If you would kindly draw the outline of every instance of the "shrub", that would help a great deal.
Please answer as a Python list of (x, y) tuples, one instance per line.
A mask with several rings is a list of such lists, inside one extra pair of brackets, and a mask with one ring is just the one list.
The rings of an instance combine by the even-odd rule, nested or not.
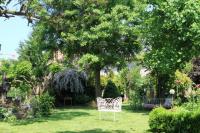
[(131, 91), (129, 95), (129, 99), (130, 97), (129, 101), (130, 105), (133, 110), (139, 110), (143, 109), (143, 97), (141, 93), (140, 94), (139, 90), (135, 91)]
[(34, 117), (36, 117), (38, 115), (39, 109), (39, 98), (38, 97), (34, 97), (30, 99), (30, 104), (31, 108), (30, 115)]
[(16, 120), (16, 116), (12, 113), (12, 109), (4, 108), (5, 107), (0, 107), (0, 120), (9, 121), (7, 122), (12, 122)]
[(53, 105), (54, 100), (55, 99), (48, 94), (49, 93), (45, 93), (39, 97), (39, 111), (40, 115), (45, 116), (46, 116), (50, 115), (51, 111), (51, 108), (52, 110), (54, 103)]
[(120, 95), (119, 91), (114, 83), (110, 80), (109, 80), (105, 88), (104, 94), (103, 97), (106, 98), (115, 98), (119, 96)]
[(161, 132), (172, 133), (177, 132), (182, 133), (186, 133), (190, 132), (195, 133), (199, 133), (200, 117), (200, 112), (197, 110), (192, 112), (187, 110), (183, 108), (176, 108), (171, 110), (167, 110), (161, 107), (159, 108), (157, 108), (152, 111), (149, 116), (149, 125), (152, 132)]
[(83, 94), (81, 95), (79, 95), (75, 96), (74, 100), (75, 104), (84, 105), (82, 104), (86, 104), (92, 99), (88, 96)]
[(48, 93), (45, 93), (39, 97), (33, 97), (30, 101), (31, 110), (30, 115), (35, 116), (33, 117), (37, 117), (39, 115), (43, 116), (47, 116), (50, 115), (51, 111), (51, 110), (53, 107), (54, 98), (49, 95)]
[(16, 116), (14, 114), (7, 112), (5, 116), (4, 120), (8, 122), (13, 122), (17, 120)]
[(193, 110), (198, 108), (199, 106), (197, 103), (193, 102), (189, 102), (182, 104), (182, 107), (190, 111), (194, 111)]
[(64, 67), (60, 64), (58, 63), (54, 63), (49, 66), (49, 71), (53, 73), (54, 74), (62, 70), (63, 68)]
[(22, 75), (26, 77), (30, 77), (32, 73), (32, 66), (31, 62), (27, 61), (19, 61), (21, 62), (17, 62), (17, 63), (14, 70), (15, 70), (16, 77), (17, 76), (22, 76)]
[(4, 119), (5, 118), (5, 114), (7, 111), (7, 109), (3, 107), (0, 107), (0, 120)]
[(26, 99), (31, 90), (31, 85), (27, 83), (23, 82), (19, 83), (16, 87), (11, 87), (7, 94), (8, 97), (19, 98), (20, 98), (22, 101)]
[(59, 93), (62, 91), (68, 91), (74, 93), (83, 93), (86, 87), (87, 76), (85, 72), (80, 72), (74, 69), (66, 69), (66, 70), (56, 73), (53, 78), (53, 85), (56, 91)]
[(183, 100), (184, 96), (183, 95), (186, 90), (187, 89), (192, 87), (192, 81), (188, 75), (179, 71), (178, 69), (175, 73), (175, 77), (176, 81), (175, 79), (175, 84), (174, 84), (176, 88), (176, 95), (182, 99), (179, 100)]
[(96, 98), (95, 93), (95, 87), (93, 85), (87, 84), (87, 87), (85, 89), (85, 95), (89, 96), (91, 99), (91, 100)]

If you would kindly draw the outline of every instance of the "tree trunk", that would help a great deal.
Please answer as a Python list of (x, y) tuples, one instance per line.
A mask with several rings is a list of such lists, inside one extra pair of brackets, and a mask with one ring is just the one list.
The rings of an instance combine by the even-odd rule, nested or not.
[(1, 97), (1, 101), (4, 105), (5, 101), (5, 96), (2, 92)]
[(95, 72), (95, 95), (96, 97), (100, 97), (101, 96), (101, 92), (100, 88), (101, 90), (100, 81), (100, 69), (96, 69)]
[(156, 86), (157, 90), (156, 88), (157, 93), (156, 91), (157, 97), (158, 98), (164, 98), (167, 96), (164, 94), (168, 93), (167, 90), (171, 87), (169, 86), (168, 85), (170, 76), (167, 74), (157, 74), (157, 88)]
[(157, 81), (158, 79), (157, 84), (157, 98), (164, 98), (164, 88), (162, 87), (164, 87), (162, 75), (161, 77), (160, 75), (156, 78), (158, 78)]

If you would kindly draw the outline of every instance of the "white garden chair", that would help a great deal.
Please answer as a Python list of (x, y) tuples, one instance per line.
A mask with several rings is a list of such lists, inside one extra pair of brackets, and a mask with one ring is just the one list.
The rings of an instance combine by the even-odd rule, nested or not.
[(113, 112), (114, 114), (114, 121), (116, 120), (115, 115), (116, 112), (121, 112), (122, 100), (122, 98), (121, 97), (113, 98), (104, 98), (98, 97), (97, 100), (97, 105), (99, 113), (99, 119), (101, 119), (101, 112)]

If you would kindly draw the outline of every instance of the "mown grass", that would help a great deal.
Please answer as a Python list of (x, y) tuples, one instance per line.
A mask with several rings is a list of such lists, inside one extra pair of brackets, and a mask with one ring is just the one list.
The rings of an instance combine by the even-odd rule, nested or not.
[(65, 108), (55, 109), (50, 117), (45, 117), (33, 119), (23, 120), (19, 120), (15, 122), (11, 123), (4, 122), (0, 122), (0, 133), (135, 133), (140, 133), (147, 132), (148, 128), (148, 112), (143, 111), (141, 112), (134, 112), (130, 110), (125, 105), (122, 112), (116, 114), (116, 119), (117, 119), (114, 123), (113, 118), (113, 113), (102, 113), (102, 116), (103, 120), (99, 120), (99, 114), (97, 110), (93, 108), (83, 107), (71, 107)]

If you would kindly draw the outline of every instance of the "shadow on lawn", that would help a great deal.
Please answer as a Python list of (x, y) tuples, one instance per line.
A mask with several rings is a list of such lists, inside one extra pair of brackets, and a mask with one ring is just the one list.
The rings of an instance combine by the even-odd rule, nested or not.
[(143, 115), (149, 115), (149, 113), (150, 111), (144, 109), (140, 110), (133, 110), (130, 105), (127, 104), (122, 106), (122, 111), (126, 111), (132, 113), (141, 113)]
[(48, 117), (35, 118), (31, 119), (20, 120), (12, 124), (16, 126), (19, 125), (26, 125), (35, 123), (39, 122), (38, 123), (42, 122), (53, 121), (66, 120), (70, 120), (76, 117), (87, 116), (91, 115), (90, 114), (85, 112), (56, 112), (54, 113)]
[(94, 129), (90, 130), (78, 131), (59, 131), (55, 133), (126, 133), (126, 131), (124, 130), (114, 130), (108, 131), (104, 131), (101, 129)]

